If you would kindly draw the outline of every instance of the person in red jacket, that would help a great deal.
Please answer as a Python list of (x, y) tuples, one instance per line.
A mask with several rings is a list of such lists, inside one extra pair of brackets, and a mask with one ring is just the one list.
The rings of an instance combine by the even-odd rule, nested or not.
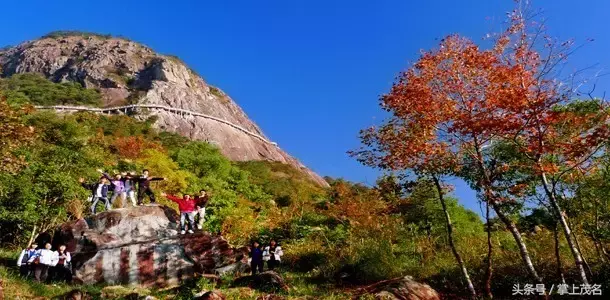
[(194, 218), (196, 211), (195, 206), (196, 208), (196, 203), (195, 199), (188, 194), (183, 194), (185, 195), (181, 198), (173, 195), (169, 195), (163, 192), (161, 195), (172, 201), (177, 203), (179, 207), (180, 214), (180, 218), (181, 234), (185, 234), (186, 226), (186, 219), (189, 223), (189, 227), (188, 232), (190, 233), (194, 233), (193, 231), (195, 223), (194, 222)]

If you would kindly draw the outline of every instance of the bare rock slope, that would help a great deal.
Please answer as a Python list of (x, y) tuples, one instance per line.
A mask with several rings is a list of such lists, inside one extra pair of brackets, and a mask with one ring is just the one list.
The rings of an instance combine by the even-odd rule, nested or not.
[[(77, 82), (88, 88), (94, 88), (101, 91), (105, 107), (111, 107), (132, 104), (158, 105), (202, 113), (231, 123), (266, 139), (260, 128), (248, 118), (241, 108), (227, 95), (219, 89), (208, 84), (176, 57), (160, 55), (149, 48), (138, 43), (124, 39), (99, 36), (66, 35), (50, 37), (24, 43), (0, 52), (0, 69), (2, 76), (9, 76), (16, 73), (38, 73), (56, 82), (69, 81)], [(178, 133), (191, 139), (207, 141), (217, 145), (226, 156), (235, 161), (262, 160), (276, 161), (289, 164), (307, 173), (311, 179), (323, 186), (327, 186), (326, 181), (275, 145), (232, 126), (207, 118), (161, 110), (141, 111), (136, 117), (144, 119), (152, 115), (158, 116), (155, 125), (160, 129)]]

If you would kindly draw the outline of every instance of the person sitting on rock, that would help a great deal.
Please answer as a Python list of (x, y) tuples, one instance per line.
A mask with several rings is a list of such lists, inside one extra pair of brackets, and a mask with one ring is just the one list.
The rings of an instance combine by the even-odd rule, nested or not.
[(260, 245), (258, 241), (254, 241), (250, 250), (250, 255), (251, 259), (250, 266), (251, 264), (252, 275), (256, 275), (257, 272), (262, 273), (263, 271), (264, 264), (263, 257), (263, 251), (260, 247)]
[(105, 177), (110, 183), (112, 188), (113, 194), (110, 200), (110, 205), (114, 204), (115, 200), (119, 197), (121, 198), (121, 206), (119, 207), (126, 207), (126, 195), (124, 185), (121, 174), (117, 174), (113, 177), (115, 178), (110, 177), (108, 173), (102, 172), (104, 171), (100, 169), (96, 170), (101, 173), (103, 177)]
[(137, 206), (136, 197), (135, 198), (136, 188), (136, 182), (133, 177), (135, 177), (134, 172), (126, 172), (121, 174), (122, 176), (123, 183), (125, 192), (127, 197), (131, 200), (132, 206)]
[(195, 208), (196, 204), (195, 199), (191, 198), (190, 194), (185, 194), (182, 198), (171, 195), (165, 193), (161, 193), (161, 195), (172, 201), (177, 203), (179, 207), (180, 214), (180, 218), (181, 234), (185, 234), (186, 227), (185, 225), (187, 218), (189, 223), (189, 227), (188, 232), (193, 234), (194, 224)]
[(138, 184), (138, 205), (142, 205), (145, 194), (150, 198), (150, 203), (155, 203), (156, 201), (154, 193), (150, 187), (150, 181), (158, 181), (165, 180), (165, 178), (159, 177), (149, 177), (149, 171), (146, 169), (144, 169), (142, 175), (139, 177), (135, 177), (134, 179)]
[(56, 265), (59, 257), (57, 252), (51, 250), (52, 247), (50, 243), (46, 243), (44, 249), (40, 250), (40, 255), (30, 258), (29, 263), (34, 265), (34, 276), (36, 281), (41, 282), (46, 281), (48, 274), (49, 268)]
[(40, 255), (40, 250), (36, 249), (39, 246), (35, 243), (32, 243), (27, 249), (23, 249), (17, 261), (17, 266), (19, 266), (21, 276), (26, 277), (32, 274), (33, 270), (33, 266), (30, 262), (31, 259), (36, 257)]
[(91, 212), (95, 215), (96, 211), (98, 202), (101, 200), (105, 207), (107, 211), (111, 209), (111, 205), (108, 199), (108, 191), (107, 178), (102, 176), (97, 183), (85, 183), (85, 179), (81, 177), (79, 181), (83, 187), (91, 191), (92, 193), (91, 199), (92, 198)]
[(278, 266), (281, 261), (281, 256), (283, 256), (283, 252), (280, 246), (278, 246), (276, 241), (272, 239), (269, 246), (264, 247), (263, 258), (266, 262), (267, 260), (267, 265), (269, 270), (274, 270), (274, 268)]
[(201, 189), (199, 195), (195, 197), (197, 209), (198, 221), (197, 227), (198, 229), (202, 229), (204, 223), (206, 211), (206, 207), (209, 199), (209, 195), (207, 194), (205, 190)]

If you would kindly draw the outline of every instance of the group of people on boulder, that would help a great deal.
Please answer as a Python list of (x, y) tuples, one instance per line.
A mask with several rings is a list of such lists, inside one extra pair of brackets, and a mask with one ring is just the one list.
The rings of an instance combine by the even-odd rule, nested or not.
[[(137, 175), (133, 172), (122, 172), (112, 176), (98, 168), (101, 176), (97, 182), (86, 183), (84, 178), (78, 178), (81, 185), (90, 191), (91, 213), (96, 214), (98, 204), (103, 204), (106, 210), (111, 210), (113, 204), (117, 198), (121, 198), (121, 207), (126, 207), (127, 198), (131, 199), (131, 204), (135, 207), (143, 204), (144, 197), (149, 196), (151, 204), (156, 202), (154, 193), (150, 185), (150, 181), (160, 181), (166, 179), (161, 177), (151, 177), (148, 170), (143, 170), (141, 175)], [(64, 245), (60, 245), (56, 250), (52, 250), (52, 246), (49, 242), (39, 249), (37, 243), (33, 243), (27, 248), (22, 251), (17, 261), (17, 265), (20, 269), (20, 273), (25, 277), (33, 276), (36, 281), (43, 282), (48, 280), (65, 281), (72, 281), (71, 256)], [(194, 233), (194, 230), (203, 228), (209, 196), (205, 190), (200, 190), (198, 196), (185, 193), (180, 197), (161, 192), (161, 195), (178, 204), (180, 215), (180, 234)], [(273, 270), (279, 266), (283, 253), (282, 249), (274, 239), (266, 247), (262, 248), (259, 242), (255, 241), (252, 245), (250, 252), (252, 275), (263, 272), (265, 261), (269, 270)], [(194, 221), (198, 215), (198, 223)]]
[[(79, 178), (79, 181), (83, 187), (91, 191), (89, 198), (91, 203), (91, 213), (96, 214), (98, 204), (103, 204), (106, 210), (110, 210), (117, 198), (121, 198), (121, 207), (127, 207), (126, 199), (129, 198), (133, 206), (138, 206), (143, 204), (144, 197), (148, 196), (151, 203), (156, 203), (155, 195), (150, 185), (151, 181), (161, 181), (166, 179), (162, 177), (151, 177), (148, 170), (144, 169), (141, 175), (137, 175), (133, 172), (124, 172), (116, 174), (112, 177), (107, 173), (100, 169), (96, 170), (101, 174), (99, 181), (91, 183), (86, 183), (84, 178)], [(180, 213), (180, 224), (181, 234), (188, 232), (193, 234), (195, 229), (202, 229), (205, 218), (207, 202), (209, 198), (205, 190), (200, 190), (199, 195), (193, 196), (189, 194), (184, 194), (182, 198), (161, 192), (161, 195), (178, 204)], [(197, 225), (195, 222), (196, 215), (198, 219)], [(137, 204), (135, 196), (137, 190)], [(113, 195), (109, 198), (109, 192)], [(185, 225), (188, 221), (188, 227)]]
[(55, 251), (51, 250), (53, 246), (49, 243), (45, 243), (44, 248), (38, 250), (38, 246), (36, 243), (32, 243), (28, 248), (22, 251), (17, 261), (17, 265), (20, 269), (21, 276), (28, 277), (33, 276), (36, 281), (40, 282), (44, 282), (48, 280), (63, 281), (72, 281), (71, 260), (71, 255), (66, 249), (66, 245), (60, 245)]
[(281, 256), (283, 256), (283, 252), (281, 247), (277, 243), (273, 238), (268, 245), (262, 248), (258, 241), (253, 241), (250, 251), (250, 264), (252, 272), (252, 275), (256, 275), (258, 271), (258, 273), (262, 273), (264, 268), (264, 262), (267, 262), (267, 267), (269, 270), (273, 270), (278, 267), (281, 261)]
[[(156, 202), (155, 196), (150, 186), (151, 181), (160, 181), (166, 179), (162, 177), (151, 177), (148, 170), (143, 170), (142, 174), (138, 175), (133, 172), (124, 172), (116, 174), (112, 177), (107, 173), (100, 169), (97, 171), (101, 173), (99, 180), (95, 182), (87, 183), (83, 177), (79, 178), (79, 181), (83, 187), (91, 191), (91, 195), (89, 198), (92, 203), (91, 208), (91, 213), (96, 214), (98, 204), (103, 204), (106, 210), (110, 210), (114, 202), (117, 198), (121, 198), (121, 207), (127, 207), (126, 199), (129, 197), (133, 206), (142, 205), (145, 196), (149, 196), (151, 204)], [(109, 191), (112, 191), (112, 197), (109, 199)], [(137, 192), (137, 204), (136, 201), (136, 190)]]

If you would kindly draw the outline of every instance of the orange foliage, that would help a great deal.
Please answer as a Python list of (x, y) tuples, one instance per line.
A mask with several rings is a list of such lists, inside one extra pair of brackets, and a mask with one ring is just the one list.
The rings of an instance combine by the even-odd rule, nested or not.
[(164, 149), (156, 143), (148, 141), (141, 136), (128, 136), (126, 137), (117, 137), (114, 141), (112, 146), (115, 148), (118, 155), (126, 159), (135, 159), (139, 158), (144, 150), (149, 149), (153, 149), (161, 151)]
[[(452, 35), (445, 38), (437, 49), (425, 52), (413, 66), (399, 76), (389, 93), (380, 98), (382, 108), (392, 113), (392, 117), (380, 127), (363, 130), (360, 135), (365, 148), (350, 153), (364, 163), (381, 168), (398, 170), (407, 169), (437, 174), (454, 171), (459, 168), (460, 158), (467, 156), (481, 163), (485, 163), (480, 151), (491, 142), (501, 140), (515, 144), (534, 164), (538, 164), (550, 155), (558, 155), (567, 161), (579, 162), (593, 151), (599, 143), (610, 136), (610, 131), (606, 123), (607, 117), (598, 111), (590, 113), (574, 113), (558, 110), (558, 106), (570, 103), (571, 89), (549, 77), (554, 66), (566, 59), (566, 51), (571, 43), (555, 44), (551, 41), (543, 47), (552, 47), (557, 51), (545, 57), (538, 53), (524, 20), (516, 13), (511, 16), (512, 26), (498, 37), (494, 46), (488, 50), (483, 50), (471, 41), (461, 36)], [(486, 177), (499, 176), (509, 169), (505, 165), (489, 172)], [(547, 165), (537, 167), (546, 172), (557, 172), (560, 168)]]

